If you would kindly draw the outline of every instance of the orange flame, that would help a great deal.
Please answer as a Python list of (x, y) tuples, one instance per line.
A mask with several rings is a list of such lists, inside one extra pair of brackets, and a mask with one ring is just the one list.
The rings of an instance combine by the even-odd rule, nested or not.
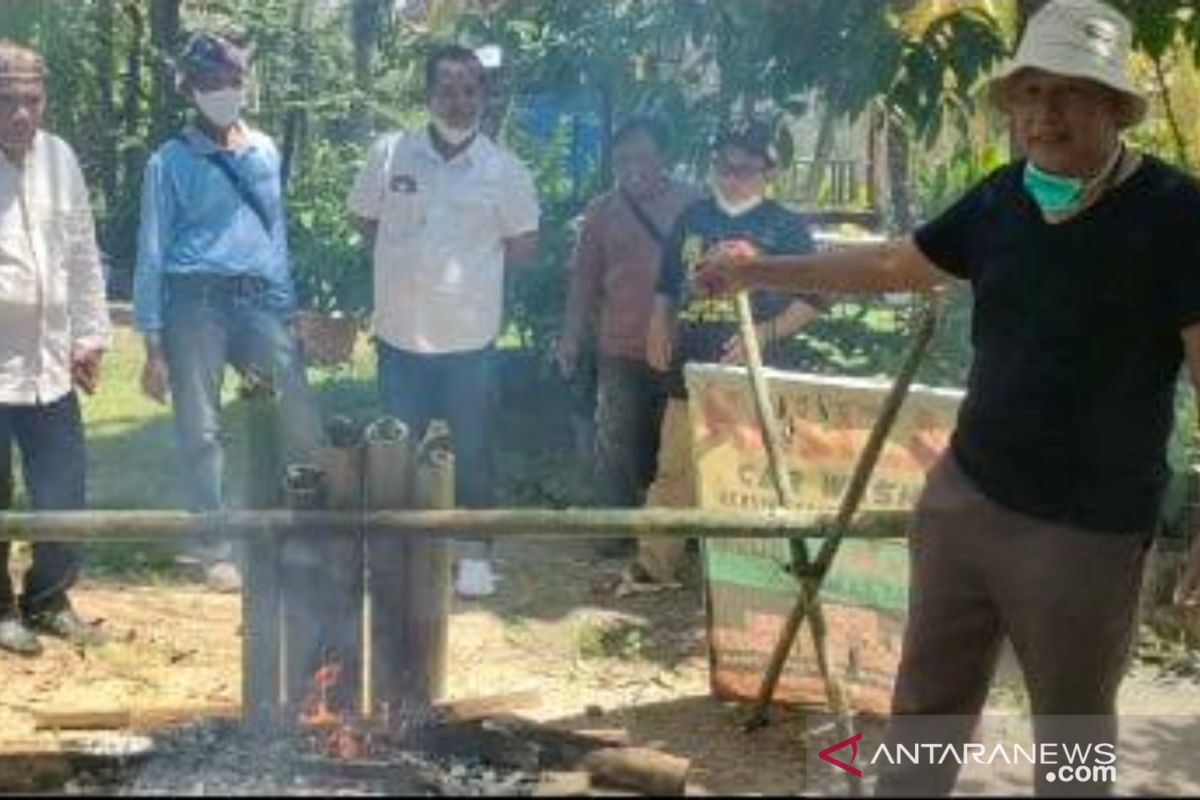
[(330, 730), (317, 736), (316, 745), (326, 757), (343, 760), (355, 760), (369, 757), (372, 749), (372, 738), (369, 732), (347, 722), (342, 713), (334, 708), (331, 697), (342, 676), (342, 665), (335, 651), (328, 651), (322, 664), (313, 674), (299, 719), (302, 726)]
[(341, 678), (341, 663), (335, 658), (325, 660), (312, 676), (310, 687), (300, 718), (301, 724), (314, 727), (324, 727), (341, 724), (341, 716), (330, 707), (330, 694)]

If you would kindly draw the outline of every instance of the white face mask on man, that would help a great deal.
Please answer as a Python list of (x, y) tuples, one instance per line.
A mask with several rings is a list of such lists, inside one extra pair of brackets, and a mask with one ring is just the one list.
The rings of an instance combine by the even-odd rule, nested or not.
[(757, 195), (738, 201), (732, 201), (723, 194), (716, 180), (712, 180), (709, 185), (714, 199), (719, 208), (727, 215), (731, 217), (739, 217), (752, 211), (764, 201), (763, 195)]
[(211, 124), (220, 129), (224, 129), (233, 125), (239, 120), (245, 101), (245, 91), (240, 88), (230, 88), (209, 92), (196, 91), (193, 97), (199, 111)]
[(432, 115), (431, 120), (433, 125), (440, 137), (444, 140), (452, 147), (458, 147), (475, 135), (478, 129), (477, 125), (466, 128), (459, 128), (448, 125), (442, 119)]

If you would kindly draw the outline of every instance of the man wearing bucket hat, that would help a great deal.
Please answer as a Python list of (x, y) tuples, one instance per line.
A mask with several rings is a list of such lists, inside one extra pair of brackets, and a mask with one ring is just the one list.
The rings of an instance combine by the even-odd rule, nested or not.
[[(135, 323), (147, 342), (142, 384), (147, 395), (162, 403), (170, 393), (181, 456), (187, 470), (193, 510), (210, 511), (223, 507), (219, 403), (226, 364), (269, 380), (279, 394), (285, 458), (306, 462), (320, 445), (322, 429), (315, 399), (307, 384), (302, 359), (288, 325), (294, 305), (283, 204), (280, 156), (271, 139), (243, 122), (244, 86), (252, 51), (230, 37), (199, 32), (190, 38), (176, 63), (180, 89), (196, 107), (196, 120), (152, 155), (144, 175), (137, 265), (134, 288)], [(212, 587), (233, 590), (241, 581), (228, 544), (196, 548)]]
[[(1127, 73), (1132, 25), (1113, 8), (1096, 0), (1054, 0), (1033, 17), (1016, 54), (988, 85), (989, 100), (1007, 116), (1023, 157), (993, 173), (946, 212), (900, 242), (804, 258), (756, 258), (729, 251), (712, 252), (698, 280), (710, 292), (746, 286), (855, 293), (934, 289), (952, 279), (968, 281), (972, 290), (974, 359), (951, 447), (928, 477), (911, 536), (911, 587), (908, 622), (893, 700), (894, 736), (902, 741), (939, 716), (938, 741), (959, 741), (969, 733), (985, 702), (1002, 636), (1010, 638), (1025, 675), (1038, 741), (1115, 741), (1115, 702), (1132, 638), (1142, 567), (1168, 474), (1165, 458), (1178, 371), (1185, 360), (1194, 384), (1200, 383), (1200, 189), (1189, 176), (1123, 145), (1121, 132), (1142, 119), (1148, 107)], [(949, 792), (960, 767), (952, 760), (937, 767), (891, 771), (880, 783), (880, 793)], [(1066, 786), (1039, 769), (1038, 791), (1110, 789), (1104, 782)]]

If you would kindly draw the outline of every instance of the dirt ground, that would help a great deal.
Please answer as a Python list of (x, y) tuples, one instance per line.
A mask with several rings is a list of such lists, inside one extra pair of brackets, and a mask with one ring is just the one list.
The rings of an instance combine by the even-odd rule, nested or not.
[[(747, 709), (709, 699), (702, 609), (698, 589), (617, 599), (593, 588), (598, 578), (619, 568), (620, 561), (600, 559), (588, 543), (557, 544), (509, 542), (497, 549), (500, 593), (483, 603), (457, 603), (450, 628), (449, 696), (459, 698), (536, 689), (541, 703), (526, 714), (578, 727), (627, 729), (635, 743), (656, 746), (693, 759), (692, 788), (696, 793), (793, 794), (805, 790), (804, 715), (780, 708), (771, 727), (751, 735), (740, 730)], [(102, 619), (117, 641), (86, 653), (49, 640), (43, 657), (27, 660), (1, 655), (0, 729), (4, 744), (48, 737), (33, 731), (32, 709), (143, 709), (238, 702), (240, 689), (240, 599), (236, 596), (214, 594), (195, 584), (130, 585), (86, 580), (75, 592), (75, 603), (86, 616)], [(1152, 665), (1134, 669), (1122, 696), (1122, 713), (1189, 715), (1200, 720), (1200, 688), (1194, 678), (1172, 679)], [(1011, 695), (996, 692), (993, 706), (1013, 705)]]

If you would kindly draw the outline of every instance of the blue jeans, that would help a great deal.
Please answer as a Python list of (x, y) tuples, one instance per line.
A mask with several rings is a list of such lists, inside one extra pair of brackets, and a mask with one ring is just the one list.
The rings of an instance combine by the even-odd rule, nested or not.
[(281, 314), (266, 305), (266, 285), (260, 281), (209, 276), (168, 276), (163, 342), (169, 377), (176, 433), (187, 477), (192, 511), (213, 511), (225, 507), (222, 492), (223, 454), (219, 416), (221, 391), (227, 364), (269, 380), (279, 394), (280, 438), (285, 463), (313, 462), (325, 438), (317, 402), (308, 384), (300, 351)]
[(486, 508), (493, 505), (494, 497), (489, 445), (487, 436), (491, 398), (491, 347), (469, 352), (432, 355), (410, 353), (378, 341), (378, 381), (384, 412), (404, 422), (418, 441), (422, 437), (429, 422), (434, 419), (446, 420), (454, 443), (456, 505), (469, 508)]
[[(48, 405), (0, 405), (0, 508), (9, 509), (12, 499), (12, 445), (15, 441), (21, 452), (25, 479), (33, 510), (76, 510), (84, 508), (86, 496), (86, 454), (80, 410), (76, 395), (72, 393)], [(20, 606), (24, 613), (61, 610), (67, 603), (66, 592), (76, 579), (79, 566), (78, 548), (70, 544), (49, 542), (33, 544), (33, 565), (25, 576)], [(12, 613), (16, 605), (8, 570), (9, 542), (0, 542), (0, 616)]]

